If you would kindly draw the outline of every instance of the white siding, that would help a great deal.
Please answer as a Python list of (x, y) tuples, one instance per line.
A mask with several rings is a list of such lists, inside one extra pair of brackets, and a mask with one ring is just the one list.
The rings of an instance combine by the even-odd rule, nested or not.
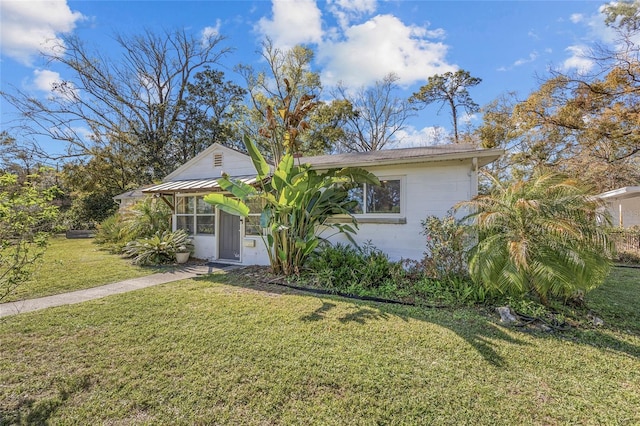
[[(640, 197), (632, 197), (634, 198), (617, 199), (607, 202), (608, 208), (612, 218), (612, 226), (628, 228), (635, 226), (640, 226)], [(622, 218), (622, 223), (619, 222)]]
[[(249, 157), (243, 154), (220, 146), (219, 148), (208, 152), (203, 152), (202, 156), (197, 156), (189, 163), (187, 167), (179, 169), (170, 175), (170, 180), (183, 180), (196, 179), (219, 178), (224, 171), (231, 176), (255, 175), (255, 169)], [(223, 154), (222, 167), (214, 167), (214, 154)]]

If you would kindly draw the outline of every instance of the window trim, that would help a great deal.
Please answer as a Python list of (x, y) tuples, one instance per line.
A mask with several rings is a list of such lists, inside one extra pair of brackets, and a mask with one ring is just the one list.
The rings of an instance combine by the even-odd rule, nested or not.
[(243, 234), (245, 237), (252, 238), (261, 237), (266, 235), (266, 228), (260, 227), (260, 233), (252, 234), (247, 234), (248, 218), (251, 217), (255, 217), (259, 218), (258, 225), (260, 225), (260, 220), (264, 207), (264, 203), (262, 199), (258, 199), (263, 206), (259, 212), (255, 213), (250, 212), (247, 217), (242, 219), (243, 223)]
[[(193, 232), (188, 235), (193, 236), (215, 237), (217, 233), (217, 208), (212, 205), (212, 212), (205, 214), (197, 214), (198, 208), (197, 198), (206, 196), (208, 194), (184, 194), (186, 195), (176, 194), (176, 197), (175, 226), (174, 230), (183, 229), (178, 227), (178, 218), (183, 217), (190, 218)], [(197, 217), (213, 217), (213, 233), (197, 233), (197, 228), (198, 224)], [(177, 208), (179, 198), (193, 198), (193, 213), (178, 213)]]
[[(366, 182), (363, 186), (363, 198), (362, 203), (363, 213), (354, 213), (353, 216), (361, 223), (406, 223), (406, 175), (383, 175), (381, 176), (377, 176), (380, 181), (399, 181), (400, 185), (400, 211), (396, 213), (371, 213), (365, 211), (367, 202), (366, 197)], [(375, 220), (379, 218), (379, 222)]]

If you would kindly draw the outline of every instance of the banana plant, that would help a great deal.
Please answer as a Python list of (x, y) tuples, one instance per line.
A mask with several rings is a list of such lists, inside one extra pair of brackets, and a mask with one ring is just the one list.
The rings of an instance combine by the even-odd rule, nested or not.
[[(263, 240), (266, 246), (272, 270), (276, 274), (292, 275), (298, 273), (309, 255), (324, 238), (320, 235), (327, 230), (343, 233), (351, 240), (357, 229), (357, 222), (351, 213), (357, 202), (349, 198), (348, 191), (361, 184), (380, 185), (379, 181), (375, 175), (361, 168), (348, 167), (319, 173), (311, 168), (310, 164), (296, 164), (296, 160), (290, 152), (284, 155), (272, 173), (268, 163), (251, 140), (245, 136), (244, 142), (257, 173), (257, 185), (253, 186), (227, 176), (218, 179), (219, 186), (231, 196), (220, 193), (208, 194), (203, 200), (228, 213), (245, 217), (251, 212), (246, 202), (251, 199), (259, 199), (264, 206), (261, 215), (261, 226), (267, 230)], [(337, 215), (348, 217), (347, 221), (331, 221), (327, 220)]]

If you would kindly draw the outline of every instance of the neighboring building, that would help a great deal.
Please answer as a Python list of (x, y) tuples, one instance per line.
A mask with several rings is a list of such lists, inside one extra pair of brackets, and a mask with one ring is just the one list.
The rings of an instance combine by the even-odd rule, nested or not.
[(607, 209), (611, 216), (613, 226), (623, 228), (628, 228), (636, 226), (640, 226), (640, 186), (628, 186), (605, 192), (596, 196), (605, 202)]
[(113, 197), (114, 201), (119, 204), (119, 213), (126, 213), (128, 209), (144, 198), (146, 196), (142, 191), (152, 185), (147, 185), (142, 187), (130, 190), (118, 195)]
[[(362, 188), (353, 192), (360, 201), (360, 209), (355, 215), (359, 224), (359, 231), (354, 238), (359, 244), (370, 242), (396, 260), (401, 258), (422, 259), (425, 246), (425, 237), (422, 233), (421, 221), (430, 215), (443, 216), (459, 201), (468, 200), (477, 194), (479, 168), (497, 159), (504, 151), (496, 149), (485, 150), (468, 145), (455, 145), (426, 147), (298, 158), (299, 163), (310, 163), (315, 170), (347, 167), (362, 167), (375, 174), (382, 183), (381, 187)], [(262, 231), (259, 226), (259, 210), (245, 219), (221, 211), (204, 202), (203, 197), (207, 194), (221, 189), (215, 180), (224, 173), (250, 184), (256, 181), (255, 171), (249, 156), (218, 144), (214, 144), (166, 177), (163, 183), (144, 189), (144, 193), (162, 197), (173, 206), (175, 229), (187, 229), (193, 236), (196, 258), (236, 262), (243, 264), (268, 264), (267, 252), (261, 239)], [(331, 237), (331, 241), (346, 241), (342, 235)]]

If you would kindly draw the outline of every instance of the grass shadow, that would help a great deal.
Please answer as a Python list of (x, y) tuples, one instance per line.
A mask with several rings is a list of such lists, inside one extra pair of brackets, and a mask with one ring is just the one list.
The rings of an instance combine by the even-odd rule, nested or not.
[(0, 408), (0, 426), (16, 424), (39, 425), (49, 424), (49, 420), (66, 402), (74, 393), (85, 391), (91, 387), (91, 382), (88, 376), (82, 375), (66, 378), (56, 383), (57, 393), (50, 397), (37, 400), (30, 398), (21, 399), (14, 407), (8, 408)]
[(325, 314), (337, 305), (333, 304), (323, 300), (322, 304), (319, 308), (305, 316), (301, 317), (301, 321), (319, 321), (325, 318)]
[(364, 324), (368, 321), (388, 320), (391, 316), (398, 317), (406, 321), (412, 319), (428, 322), (451, 330), (466, 341), (488, 362), (497, 367), (505, 366), (505, 360), (496, 350), (496, 342), (500, 341), (516, 345), (528, 345), (524, 340), (515, 338), (494, 323), (492, 318), (487, 315), (482, 315), (471, 308), (460, 309), (465, 314), (459, 318), (447, 314), (459, 311), (451, 309), (421, 308), (397, 304), (389, 304), (373, 301), (348, 299), (334, 295), (320, 295), (254, 279), (236, 270), (225, 274), (216, 274), (198, 277), (193, 280), (215, 283), (219, 283), (260, 292), (281, 295), (292, 294), (305, 295), (316, 298), (322, 303), (318, 308), (301, 317), (300, 321), (321, 321), (327, 319), (327, 313), (337, 305), (332, 300), (339, 300), (352, 302), (355, 310), (337, 319), (342, 323), (353, 323)]
[[(321, 306), (312, 312), (301, 317), (301, 321), (320, 321), (326, 319), (326, 314), (336, 306), (331, 300), (343, 300), (355, 303), (355, 311), (337, 319), (343, 323), (355, 322), (363, 325), (368, 321), (386, 320), (392, 315), (406, 320), (410, 318), (435, 324), (451, 330), (467, 342), (488, 362), (497, 367), (505, 366), (505, 359), (496, 351), (498, 341), (514, 345), (530, 345), (525, 340), (517, 337), (519, 333), (537, 338), (548, 339), (570, 340), (574, 343), (592, 346), (600, 349), (623, 353), (636, 358), (640, 357), (640, 347), (615, 336), (604, 329), (576, 329), (566, 332), (555, 332), (531, 331), (515, 327), (507, 328), (501, 326), (498, 319), (488, 311), (474, 308), (443, 308), (423, 308), (361, 300), (347, 299), (333, 295), (319, 295), (259, 280), (258, 275), (248, 276), (239, 270), (230, 272), (224, 275), (218, 274), (196, 278), (200, 280), (210, 281), (272, 294), (303, 294), (318, 298), (321, 302)], [(622, 332), (618, 327), (612, 327), (613, 331)], [(619, 293), (613, 292), (614, 297), (621, 297)], [(599, 304), (611, 302), (607, 300)]]

